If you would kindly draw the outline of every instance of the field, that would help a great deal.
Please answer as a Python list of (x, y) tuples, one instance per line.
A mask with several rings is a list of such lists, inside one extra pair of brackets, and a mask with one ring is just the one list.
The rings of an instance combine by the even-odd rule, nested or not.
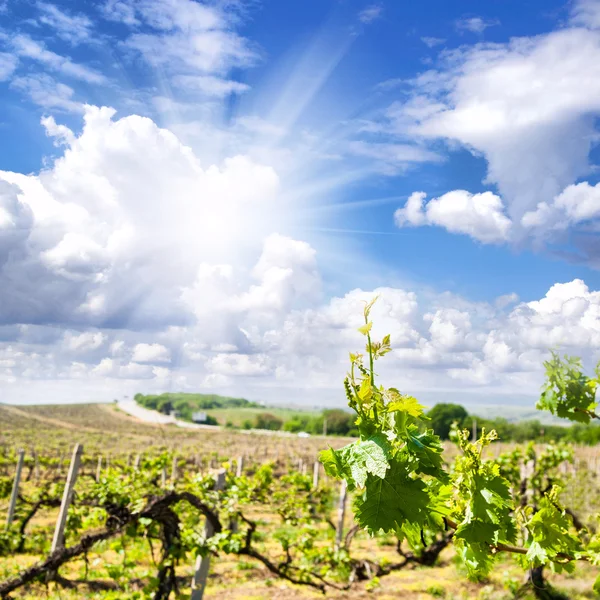
[[(7, 489), (15, 471), (16, 449), (25, 448), (26, 457), (15, 523), (22, 523), (42, 489), (47, 489), (48, 505), (41, 505), (28, 523), (22, 548), (8, 547), (16, 538), (0, 539), (0, 585), (48, 554), (59, 503), (74, 444), (81, 443), (84, 447), (74, 501), (67, 521), (65, 546), (74, 546), (86, 532), (103, 530), (108, 513), (100, 499), (135, 503), (135, 493), (142, 497), (193, 491), (218, 507), (222, 523), (238, 511), (257, 526), (252, 547), (261, 558), (239, 550), (240, 535), (222, 539), (212, 558), (205, 598), (245, 600), (308, 598), (323, 597), (320, 590), (305, 584), (310, 580), (318, 586), (321, 578), (327, 581), (326, 594), (332, 598), (496, 599), (533, 598), (533, 592), (522, 589), (523, 569), (507, 553), (487, 578), (477, 583), (469, 582), (451, 544), (441, 550), (433, 566), (426, 566), (401, 547), (399, 554), (395, 535), (383, 534), (373, 537), (354, 529), (350, 501), (345, 515), (342, 543), (334, 551), (338, 512), (339, 483), (320, 472), (318, 487), (314, 489), (313, 468), (318, 452), (330, 446), (340, 448), (351, 440), (337, 437), (299, 438), (293, 435), (221, 430), (191, 430), (143, 423), (109, 405), (61, 405), (30, 407), (0, 406), (0, 443), (4, 454), (0, 459), (0, 480)], [(161, 576), (161, 540), (166, 526), (159, 518), (160, 532), (150, 523), (132, 522), (60, 567), (60, 577), (48, 584), (37, 580), (12, 592), (10, 597), (30, 599), (44, 597), (51, 599), (100, 598), (122, 599), (159, 597), (150, 589)], [(584, 522), (600, 508), (598, 478), (599, 451), (595, 448), (578, 448), (573, 464), (561, 463), (555, 470), (567, 483), (563, 498)], [(189, 598), (194, 566), (194, 548), (206, 548), (206, 540), (195, 539), (204, 528), (204, 519), (190, 508), (177, 506), (182, 538), (172, 573), (177, 590), (170, 597)], [(596, 598), (591, 589), (598, 569), (586, 563), (575, 574), (547, 574), (549, 581), (568, 599)], [(208, 472), (223, 465), (228, 471), (226, 492), (216, 500)], [(488, 448), (491, 459), (515, 448), (498, 441)], [(6, 519), (10, 489), (0, 496), (0, 519)], [(305, 585), (294, 584), (280, 574), (304, 581)], [(236, 474), (239, 458), (243, 457), (243, 468)], [(268, 563), (280, 570), (274, 574)]]
[(253, 408), (247, 407), (233, 408), (211, 409), (204, 411), (209, 415), (214, 416), (220, 425), (226, 425), (228, 422), (237, 427), (242, 427), (245, 421), (249, 421), (253, 424), (257, 416), (264, 413), (269, 413), (279, 418), (284, 422), (292, 419), (295, 417), (316, 417), (319, 413), (315, 411), (303, 411), (285, 408), (273, 407), (268, 406), (263, 408)]

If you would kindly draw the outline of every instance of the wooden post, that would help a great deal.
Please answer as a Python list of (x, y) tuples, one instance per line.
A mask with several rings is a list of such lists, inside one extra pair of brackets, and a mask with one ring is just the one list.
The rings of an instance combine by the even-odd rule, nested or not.
[(166, 467), (163, 467), (161, 473), (161, 488), (165, 488), (166, 486), (167, 474)]
[[(207, 582), (210, 563), (210, 557), (208, 554), (206, 557), (198, 556), (196, 560), (194, 576), (192, 582), (192, 587), (191, 600), (202, 600)], [(224, 469), (220, 469), (216, 474), (214, 489), (218, 491), (222, 490), (225, 485), (225, 479), (226, 473)], [(205, 524), (204, 537), (209, 539), (214, 533), (214, 529), (211, 523), (207, 520)]]
[(141, 456), (140, 458), (140, 454), (137, 454), (135, 459), (133, 467), (136, 472), (139, 471), (140, 462)]
[(98, 458), (97, 468), (96, 471), (96, 482), (99, 482), (100, 480), (102, 469), (102, 457), (101, 454)]
[(244, 460), (244, 456), (240, 456), (237, 461), (236, 477), (241, 477), (243, 473)]
[(69, 470), (58, 517), (51, 548), (52, 553), (58, 549), (63, 547), (64, 543), (64, 531), (66, 523), (68, 510), (73, 497), (73, 490), (78, 474), (83, 448), (82, 444), (76, 444), (74, 448)]
[(474, 443), (477, 439), (477, 422), (475, 418), (474, 417), (472, 424), (472, 442)]
[(317, 490), (319, 482), (320, 465), (319, 461), (315, 461), (313, 468), (313, 481), (312, 488)]
[(344, 522), (346, 506), (347, 496), (347, 484), (345, 480), (342, 480), (341, 485), (340, 491), (340, 495), (338, 507), (338, 522), (336, 532), (336, 546), (339, 548), (341, 545), (343, 537)]
[(19, 490), (19, 486), (23, 467), (25, 450), (19, 448), (17, 458), (17, 462), (15, 475), (8, 511), (6, 525), (7, 530), (11, 527), (13, 521)]
[(171, 483), (174, 484), (176, 480), (178, 475), (177, 470), (177, 455), (174, 455), (172, 460), (171, 479)]

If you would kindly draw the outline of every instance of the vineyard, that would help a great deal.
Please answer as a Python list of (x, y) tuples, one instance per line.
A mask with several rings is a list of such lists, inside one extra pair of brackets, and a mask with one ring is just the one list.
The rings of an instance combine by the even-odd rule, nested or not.
[[(370, 340), (369, 306), (365, 311), (366, 354), (351, 354), (351, 371), (345, 383), (350, 408), (356, 410), (360, 439), (351, 439), (189, 429), (144, 424), (108, 405), (1, 407), (0, 514), (6, 525), (0, 534), (0, 598), (103, 598), (112, 599), (223, 598), (241, 599), (330, 597), (337, 598), (596, 598), (599, 587), (600, 539), (597, 534), (600, 505), (600, 449), (556, 444), (519, 446), (501, 443), (492, 432), (482, 431), (475, 441), (468, 432), (454, 429), (451, 443), (443, 444), (427, 427), (420, 404), (412, 397), (376, 385), (374, 363), (390, 350), (390, 339)], [(549, 378), (539, 407), (583, 423), (594, 419), (596, 380), (582, 375), (579, 363), (555, 358), (547, 364)]]

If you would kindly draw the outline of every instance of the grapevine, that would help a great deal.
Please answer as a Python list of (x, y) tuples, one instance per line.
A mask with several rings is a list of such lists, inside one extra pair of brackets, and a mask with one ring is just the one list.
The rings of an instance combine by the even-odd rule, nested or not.
[[(364, 308), (364, 325), (358, 330), (366, 337), (366, 354), (350, 353), (350, 371), (344, 383), (349, 406), (356, 412), (359, 439), (339, 450), (329, 449), (322, 452), (320, 458), (327, 472), (332, 476), (346, 481), (349, 488), (356, 491), (354, 513), (357, 521), (368, 533), (393, 532), (415, 550), (422, 547), (422, 531), (454, 530), (452, 541), (471, 579), (480, 580), (489, 574), (501, 553), (508, 552), (519, 556), (524, 569), (547, 567), (556, 572), (573, 571), (577, 560), (586, 560), (596, 565), (600, 563), (600, 539), (584, 528), (576, 528), (572, 517), (559, 501), (560, 487), (554, 483), (542, 489), (536, 481), (535, 506), (530, 505), (530, 498), (519, 498), (500, 463), (484, 459), (484, 449), (497, 439), (495, 431), (482, 431), (479, 439), (469, 441), (469, 431), (456, 431), (455, 438), (461, 452), (450, 474), (444, 467), (442, 441), (428, 428), (423, 406), (412, 396), (403, 394), (399, 390), (376, 385), (375, 363), (391, 350), (389, 334), (378, 343), (371, 339), (372, 322), (369, 317), (375, 299)], [(587, 378), (580, 373), (580, 362), (572, 360), (562, 363), (555, 355), (547, 367), (550, 377), (539, 406), (571, 419), (588, 421), (596, 416), (595, 391), (599, 380)], [(600, 576), (593, 588), (600, 593)]]

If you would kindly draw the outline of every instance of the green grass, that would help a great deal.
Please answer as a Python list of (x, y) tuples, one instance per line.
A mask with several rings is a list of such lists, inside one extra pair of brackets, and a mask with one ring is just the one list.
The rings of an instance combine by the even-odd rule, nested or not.
[(249, 420), (254, 425), (257, 415), (264, 413), (270, 413), (283, 420), (284, 422), (290, 420), (296, 416), (306, 416), (315, 417), (321, 414), (317, 411), (305, 411), (267, 406), (259, 408), (233, 408), (211, 409), (204, 411), (209, 415), (217, 419), (219, 425), (224, 426), (229, 421), (237, 427), (241, 427), (245, 420)]

